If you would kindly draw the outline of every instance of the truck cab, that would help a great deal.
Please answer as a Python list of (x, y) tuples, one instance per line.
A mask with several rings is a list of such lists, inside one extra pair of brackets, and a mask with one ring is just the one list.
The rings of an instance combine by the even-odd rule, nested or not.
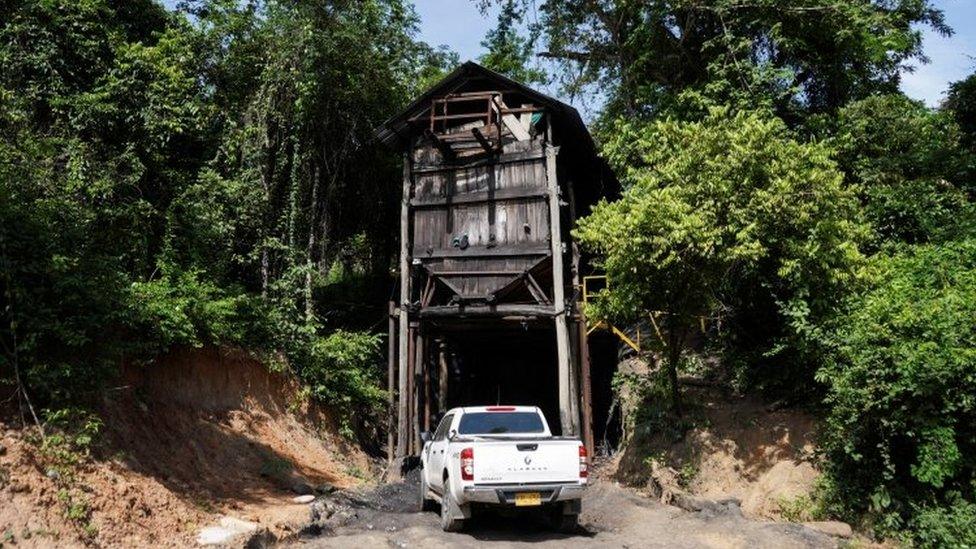
[(441, 503), (441, 520), (444, 531), (458, 531), (478, 506), (501, 506), (521, 509), (546, 508), (555, 527), (569, 532), (576, 528), (582, 495), (588, 480), (588, 457), (582, 441), (573, 437), (554, 437), (542, 412), (535, 406), (480, 406), (451, 409), (445, 414), (433, 434), (424, 433), (425, 442), (421, 456), (420, 502), (422, 511), (432, 509), (434, 501)]

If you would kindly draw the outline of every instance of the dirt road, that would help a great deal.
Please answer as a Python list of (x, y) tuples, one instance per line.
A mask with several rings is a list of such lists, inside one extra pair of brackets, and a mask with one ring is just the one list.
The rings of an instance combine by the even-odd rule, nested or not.
[(688, 512), (653, 501), (609, 481), (595, 480), (585, 495), (579, 530), (570, 536), (551, 531), (539, 518), (528, 516), (509, 517), (491, 516), (475, 517), (462, 533), (445, 533), (441, 531), (436, 513), (417, 513), (415, 480), (411, 479), (403, 483), (384, 485), (369, 492), (342, 496), (328, 505), (330, 517), (319, 521), (322, 532), (299, 540), (293, 545), (312, 548), (433, 547), (479, 548), (486, 546), (501, 548), (514, 547), (555, 548), (578, 547), (661, 548), (817, 548), (838, 546), (835, 539), (799, 525), (746, 520), (733, 509), (728, 512)]

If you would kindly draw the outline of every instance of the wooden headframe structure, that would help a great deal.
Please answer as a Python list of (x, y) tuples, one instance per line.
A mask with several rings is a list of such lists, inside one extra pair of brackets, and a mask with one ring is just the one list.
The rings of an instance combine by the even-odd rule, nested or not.
[(593, 440), (586, 327), (579, 304), (581, 257), (570, 232), (578, 216), (585, 215), (598, 199), (619, 193), (618, 184), (602, 159), (597, 156), (593, 141), (576, 109), (469, 61), (458, 68), (377, 130), (379, 140), (403, 154), (398, 299), (390, 304), (389, 382), (391, 399), (390, 459), (417, 455), (421, 449), (419, 432), (431, 429), (432, 417), (445, 410), (448, 374), (442, 334), (453, 330), (532, 326), (554, 337), (560, 432), (582, 436), (592, 452)]

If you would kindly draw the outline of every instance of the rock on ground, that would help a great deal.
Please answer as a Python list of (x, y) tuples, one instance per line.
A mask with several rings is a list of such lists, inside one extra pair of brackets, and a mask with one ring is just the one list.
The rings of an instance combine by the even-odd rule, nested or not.
[(217, 525), (209, 526), (202, 529), (197, 537), (197, 543), (201, 545), (220, 545), (229, 544), (239, 537), (247, 537), (257, 532), (260, 526), (256, 523), (247, 521), (228, 516), (222, 516)]
[(838, 521), (813, 521), (802, 523), (805, 526), (831, 536), (847, 539), (853, 537), (853, 531), (851, 526), (846, 523)]

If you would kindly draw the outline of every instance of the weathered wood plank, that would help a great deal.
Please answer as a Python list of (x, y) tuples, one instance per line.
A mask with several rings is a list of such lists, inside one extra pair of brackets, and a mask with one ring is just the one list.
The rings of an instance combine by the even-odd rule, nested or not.
[(529, 304), (500, 304), (491, 306), (485, 305), (475, 305), (461, 306), (457, 305), (447, 306), (434, 306), (423, 309), (419, 312), (420, 318), (434, 318), (455, 317), (459, 318), (470, 317), (505, 317), (519, 315), (541, 317), (554, 317), (552, 306), (548, 306)]
[(431, 154), (434, 150), (428, 149), (422, 154), (415, 155), (416, 164), (413, 172), (418, 175), (432, 174), (461, 169), (468, 169), (493, 164), (503, 164), (533, 160), (540, 161), (544, 160), (544, 153), (541, 148), (536, 148), (522, 151), (506, 152), (493, 158), (484, 158), (471, 161), (458, 165), (441, 163), (442, 159)]
[(544, 188), (536, 187), (514, 187), (510, 188), (501, 188), (495, 191), (493, 198), (488, 191), (477, 191), (449, 197), (437, 197), (429, 194), (422, 198), (416, 198), (411, 201), (411, 206), (424, 209), (467, 204), (473, 204), (492, 201), (505, 201), (525, 199), (536, 199), (545, 198), (547, 194)]
[(531, 245), (527, 244), (522, 246), (511, 245), (488, 248), (487, 246), (471, 246), (464, 250), (453, 248), (434, 249), (429, 252), (420, 248), (414, 250), (414, 256), (421, 259), (434, 258), (473, 258), (512, 257), (535, 256), (549, 255), (551, 251), (550, 246), (541, 244)]
[(577, 324), (579, 335), (578, 343), (579, 347), (582, 388), (582, 421), (583, 441), (590, 457), (595, 456), (593, 425), (592, 398), (592, 387), (589, 350), (585, 316), (581, 314)]
[(438, 394), (438, 413), (446, 413), (447, 407), (449, 385), (449, 373), (446, 341), (441, 340), (439, 347), (439, 368), (438, 381), (439, 385)]

